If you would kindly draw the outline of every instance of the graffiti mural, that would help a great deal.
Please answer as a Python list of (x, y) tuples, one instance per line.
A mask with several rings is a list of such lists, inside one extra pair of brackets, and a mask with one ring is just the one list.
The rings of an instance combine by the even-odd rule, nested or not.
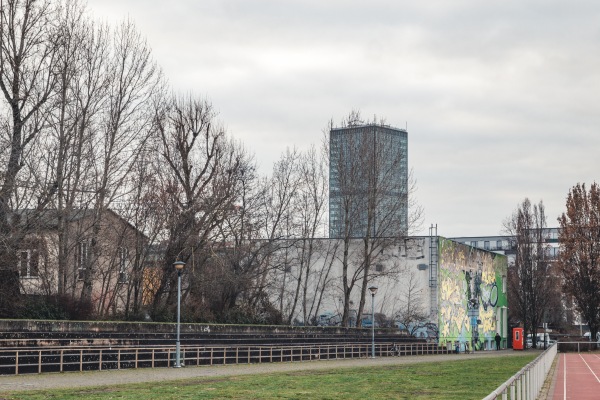
[(506, 275), (507, 262), (505, 256), (485, 251), (446, 239), (440, 238), (439, 247), (439, 294), (439, 340), (442, 345), (450, 343), (453, 345), (457, 342), (473, 346), (477, 349), (490, 348), (496, 332), (503, 332), (502, 327), (496, 325), (503, 323), (499, 310), (507, 305), (506, 294), (501, 290), (504, 276)]

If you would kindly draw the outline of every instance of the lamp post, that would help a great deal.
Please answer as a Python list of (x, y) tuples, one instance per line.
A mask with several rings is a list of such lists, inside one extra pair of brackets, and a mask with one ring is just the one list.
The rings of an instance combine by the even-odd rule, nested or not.
[(376, 286), (372, 286), (368, 288), (371, 293), (372, 299), (372, 358), (375, 358), (375, 336), (374, 329), (375, 325), (374, 308), (374, 301), (375, 295), (378, 289), (378, 287)]
[(182, 261), (176, 261), (173, 265), (177, 271), (178, 277), (178, 282), (177, 305), (177, 327), (176, 350), (176, 359), (175, 368), (181, 368), (180, 351), (180, 314), (181, 292), (181, 272), (185, 266), (185, 263)]

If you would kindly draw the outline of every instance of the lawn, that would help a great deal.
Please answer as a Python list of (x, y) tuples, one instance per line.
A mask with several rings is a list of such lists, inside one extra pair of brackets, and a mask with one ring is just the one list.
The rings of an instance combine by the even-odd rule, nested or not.
[(343, 369), (252, 375), (218, 378), (204, 378), (188, 380), (67, 390), (49, 390), (13, 393), (6, 399), (118, 399), (370, 399), (481, 399), (535, 358), (535, 354), (522, 356), (476, 359), (380, 367)]

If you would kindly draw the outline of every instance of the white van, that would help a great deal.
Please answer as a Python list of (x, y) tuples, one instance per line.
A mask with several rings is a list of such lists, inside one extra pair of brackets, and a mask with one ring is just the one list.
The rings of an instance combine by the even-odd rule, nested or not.
[[(546, 340), (546, 344), (549, 345), (550, 343), (550, 338), (548, 333), (537, 333), (537, 346), (538, 348), (543, 347), (544, 343), (544, 340)], [(526, 340), (526, 344), (527, 348), (531, 348), (533, 345), (532, 338), (531, 334), (528, 334)]]

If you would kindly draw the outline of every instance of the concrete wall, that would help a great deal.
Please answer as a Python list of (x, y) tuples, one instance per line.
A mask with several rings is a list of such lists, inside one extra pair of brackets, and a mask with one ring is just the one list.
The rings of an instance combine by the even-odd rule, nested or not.
[[(314, 241), (314, 253), (311, 259), (301, 264), (302, 252), (301, 248), (287, 246), (271, 259), (272, 264), (286, 265), (285, 269), (273, 266), (268, 288), (271, 301), (282, 309), (284, 315), (292, 314), (295, 320), (304, 322), (303, 306), (306, 305), (308, 319), (315, 315), (324, 314), (337, 315), (342, 313), (344, 295), (342, 282), (343, 268), (343, 241), (336, 239), (319, 239)], [(396, 314), (405, 303), (409, 285), (413, 296), (418, 295), (426, 313), (431, 309), (429, 286), (429, 237), (414, 237), (406, 239), (391, 239), (381, 240), (372, 255), (369, 285), (376, 285), (379, 289), (375, 298), (375, 312), (391, 316)], [(350, 243), (348, 254), (349, 263), (348, 272), (349, 279), (356, 278), (356, 282), (351, 292), (351, 309), (358, 309), (362, 280), (363, 240), (354, 238)], [(294, 298), (296, 293), (298, 276), (302, 276), (302, 285), (300, 295), (294, 309)], [(371, 296), (367, 294), (364, 312), (371, 314)], [(306, 283), (306, 301), (301, 293)]]
[[(373, 257), (369, 285), (376, 285), (379, 289), (375, 297), (375, 313), (382, 313), (393, 319), (401, 312), (409, 300), (418, 302), (422, 311), (429, 315), (428, 331), (439, 332), (440, 342), (470, 342), (474, 336), (481, 342), (491, 346), (495, 332), (499, 332), (503, 338), (507, 338), (506, 256), (479, 249), (444, 238), (413, 237), (384, 241)], [(319, 304), (317, 313), (341, 315), (343, 303), (342, 270), (343, 242), (335, 239), (319, 239), (315, 245), (318, 250), (310, 262), (310, 271), (307, 287), (307, 305)], [(291, 312), (292, 308), (287, 302), (294, 297), (298, 275), (306, 272), (307, 265), (301, 266), (298, 257), (290, 257), (293, 250), (287, 247), (286, 270), (274, 270), (271, 280), (270, 292), (272, 303), (283, 305), (284, 314)], [(355, 239), (350, 242), (349, 255), (349, 277), (360, 272), (362, 258), (363, 240)], [(352, 308), (358, 309), (361, 280), (358, 280), (351, 293)], [(302, 321), (302, 298), (294, 311), (294, 317)], [(367, 295), (364, 312), (371, 314), (371, 296)], [(475, 322), (480, 319), (480, 324), (472, 325), (470, 315), (476, 315)], [(476, 300), (476, 306), (471, 308), (471, 298)], [(432, 276), (437, 284), (431, 285), (429, 280)], [(432, 264), (431, 253), (437, 255)]]
[[(122, 333), (143, 334), (166, 333), (170, 334), (176, 332), (176, 323), (118, 322), (112, 321), (55, 321), (33, 320), (0, 320), (0, 336), (6, 336), (10, 334), (25, 332), (30, 333), (79, 333), (83, 334), (98, 333)], [(303, 335), (312, 334), (325, 336), (332, 335), (357, 335), (370, 337), (371, 333), (370, 329), (363, 329), (336, 327), (312, 327), (290, 326), (244, 325), (209, 324), (199, 324), (181, 323), (181, 333), (218, 334), (277, 335)], [(379, 330), (380, 333), (395, 334), (398, 330), (390, 329), (388, 330)]]

